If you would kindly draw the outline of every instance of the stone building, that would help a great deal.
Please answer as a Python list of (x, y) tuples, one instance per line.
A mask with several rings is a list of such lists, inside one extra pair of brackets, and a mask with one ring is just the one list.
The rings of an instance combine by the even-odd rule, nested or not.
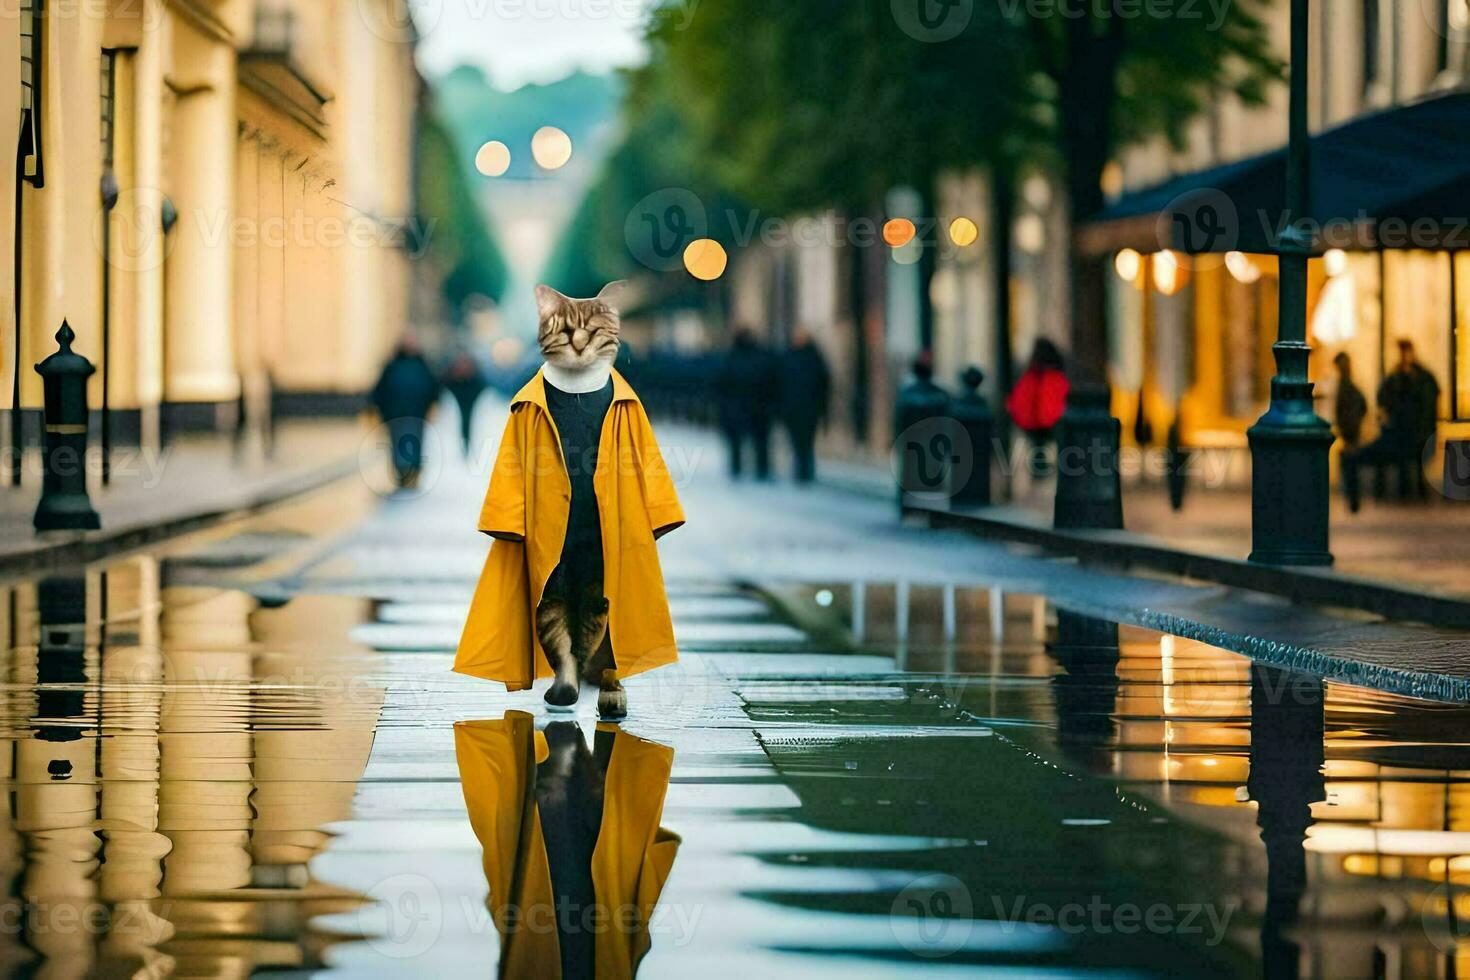
[(3, 406), (19, 404), (22, 438), (33, 439), (41, 401), (40, 380), (29, 367), (55, 348), (51, 337), (65, 318), (78, 334), (77, 346), (97, 367), (89, 396), (93, 409), (106, 408), (111, 440), (156, 442), (162, 433), (232, 427), (242, 410), (249, 424), (263, 424), (270, 414), (341, 409), (353, 404), (406, 324), (409, 303), (414, 121), (422, 83), (413, 64), (414, 35), (405, 0), (100, 0), (94, 3), (12, 0), (0, 22), (0, 109), (0, 125), (19, 135), (19, 154), (0, 153), (0, 167), (16, 193), (0, 195), (0, 249), (18, 287), (5, 307)]

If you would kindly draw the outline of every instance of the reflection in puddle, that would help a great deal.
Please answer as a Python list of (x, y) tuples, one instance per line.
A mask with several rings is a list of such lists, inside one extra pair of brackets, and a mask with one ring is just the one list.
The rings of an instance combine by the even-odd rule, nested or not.
[[(1470, 919), (1470, 706), (1420, 701), (1266, 667), (1208, 645), (1048, 609), (1033, 598), (987, 589), (908, 588), (869, 583), (794, 589), (784, 598), (795, 616), (860, 651), (898, 650), (909, 671), (910, 699), (889, 702), (886, 724), (935, 723), (920, 707), (992, 726), (1004, 737), (1168, 817), (1168, 832), (1157, 839), (1101, 814), (1081, 814), (1103, 840), (1087, 859), (1108, 868), (1104, 891), (1133, 876), (1161, 895), (1180, 882), (1191, 900), (1240, 909), (1228, 923), (1228, 939), (1266, 976), (1463, 976), (1470, 965), (1462, 923)], [(951, 766), (926, 769), (921, 759), (854, 768), (834, 760), (821, 767), (847, 789), (832, 788), (849, 828), (874, 832), (907, 814), (864, 819), (873, 808), (897, 806), (898, 794), (870, 774), (892, 765), (912, 793), (945, 792)], [(1087, 879), (1050, 854), (1016, 875), (1033, 883), (1061, 875), (1074, 899), (1088, 895)], [(802, 688), (791, 684), (782, 695), (750, 706), (757, 716), (801, 710), (820, 732), (821, 714), (800, 706)], [(1012, 819), (1034, 823), (1034, 790), (994, 788), (1019, 803)], [(982, 870), (967, 871), (948, 869), (986, 902), (996, 893)], [(984, 806), (966, 805), (976, 834), (988, 835)], [(952, 770), (971, 773), (975, 764), (955, 745)], [(872, 700), (823, 712), (872, 714)], [(1148, 969), (1140, 947), (1127, 963)]]
[[(485, 686), (453, 686), (435, 631), (462, 615), (459, 592), (422, 583), (376, 602), (384, 560), (338, 557), (311, 572), (325, 596), (217, 587), (209, 570), (271, 542), (256, 538), (192, 567), (149, 555), (0, 589), (0, 780), (0, 971), (63, 977), (241, 975), (284, 969), (448, 974), (488, 962), (500, 937), (500, 974), (586, 976), (850, 973), (853, 977), (918, 971), (1383, 977), (1466, 976), (1462, 924), (1470, 918), (1470, 706), (1411, 700), (1266, 668), (1203, 644), (1060, 612), (1034, 597), (988, 589), (871, 582), (804, 586), (783, 597), (784, 619), (741, 590), (716, 584), (675, 601), (677, 624), (695, 643), (683, 671), (662, 676), (623, 729), (540, 722)], [(357, 918), (367, 899), (403, 878), (437, 902), (434, 938), (408, 958)]]
[(0, 690), (0, 774), (8, 789), (0, 809), (0, 875), (9, 885), (0, 908), (0, 969), (53, 976), (247, 975), (263, 968), (318, 968), (327, 949), (346, 938), (315, 930), (312, 918), (359, 907), (361, 896), (314, 879), (307, 866), (331, 839), (322, 826), (349, 817), (356, 784), (369, 755), (384, 690), (351, 680), (359, 669), (372, 673), (373, 657), (320, 659), (296, 638), (358, 621), (367, 609), (361, 600), (310, 601), (269, 610), (245, 593), (167, 585), (166, 567), (148, 555), (82, 573), (54, 576), (0, 590), (0, 627), (7, 640)]
[(482, 848), (492, 916), (500, 941), (499, 976), (631, 977), (650, 946), (659, 897), (676, 856), (680, 838), (659, 826), (673, 761), (673, 750), (606, 725), (597, 725), (591, 750), (576, 722), (554, 722), (537, 731), (531, 714), (510, 711), (502, 720), (458, 723), (455, 727), (456, 752), (466, 807)]

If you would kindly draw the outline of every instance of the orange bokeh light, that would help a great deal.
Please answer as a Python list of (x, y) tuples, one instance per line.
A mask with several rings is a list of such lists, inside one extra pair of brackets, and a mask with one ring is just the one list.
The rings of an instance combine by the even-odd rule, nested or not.
[(892, 218), (885, 223), (882, 230), (883, 241), (891, 247), (896, 248), (901, 247), (912, 241), (916, 234), (916, 228), (913, 222), (906, 218)]

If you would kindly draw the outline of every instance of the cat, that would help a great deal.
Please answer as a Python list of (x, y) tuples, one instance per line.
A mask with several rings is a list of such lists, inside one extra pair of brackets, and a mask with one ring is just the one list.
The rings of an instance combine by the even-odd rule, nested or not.
[(592, 865), (604, 814), (606, 773), (613, 750), (615, 733), (598, 730), (590, 752), (582, 731), (575, 722), (552, 722), (543, 729), (549, 754), (536, 768), (534, 789), (551, 885), (563, 978), (594, 977), (596, 954), (594, 933), (585, 926), (586, 916), (598, 912), (598, 896)]
[(602, 425), (612, 400), (610, 370), (620, 348), (621, 320), (611, 298), (620, 283), (612, 283), (590, 299), (572, 299), (545, 285), (535, 287), (539, 318), (538, 342), (545, 361), (542, 371), (549, 408), (560, 435), (572, 491), (567, 528), (559, 563), (549, 578), (534, 617), (537, 636), (555, 677), (544, 699), (552, 709), (570, 709), (579, 699), (581, 681), (599, 685), (598, 712), (608, 719), (626, 715), (626, 695), (617, 677), (608, 631), (609, 603), (603, 592), (602, 543), (597, 503), (592, 483)]
[(536, 286), (535, 294), (539, 318), (538, 342), (547, 366), (552, 368), (557, 381), (565, 374), (595, 369), (604, 364), (610, 367), (620, 348), (621, 317), (611, 301), (623, 283), (615, 282), (607, 285), (592, 299), (571, 299), (545, 284)]

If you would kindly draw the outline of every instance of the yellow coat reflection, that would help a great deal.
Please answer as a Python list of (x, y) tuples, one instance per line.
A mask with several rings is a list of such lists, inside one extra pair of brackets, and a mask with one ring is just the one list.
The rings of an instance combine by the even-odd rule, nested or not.
[(510, 711), (502, 720), (456, 724), (456, 751), (469, 818), (483, 849), (484, 869), (490, 889), (489, 905), (501, 942), (499, 976), (631, 978), (650, 946), (649, 923), (678, 849), (679, 837), (659, 826), (674, 750), (627, 734), (613, 726), (599, 726), (590, 753), (575, 723), (557, 723), (538, 733), (531, 714)]
[[(552, 672), (533, 630), (533, 618), (547, 581), (560, 559), (569, 514), (570, 488), (559, 439), (546, 402), (543, 379), (539, 373), (514, 397), (479, 519), (479, 529), (495, 538), (482, 572), (460, 640), (453, 670), (479, 678), (504, 682), (510, 691), (524, 690)], [(678, 654), (654, 539), (684, 523), (684, 515), (643, 406), (627, 382), (615, 370), (612, 375), (613, 401), (602, 427), (594, 481), (601, 522), (605, 595), (609, 603), (609, 634), (619, 679), (674, 662)]]

